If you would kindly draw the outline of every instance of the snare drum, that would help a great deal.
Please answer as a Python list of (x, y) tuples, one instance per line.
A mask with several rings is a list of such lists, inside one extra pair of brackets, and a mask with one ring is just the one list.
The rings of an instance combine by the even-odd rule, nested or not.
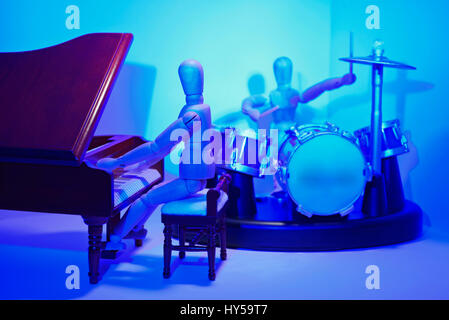
[(277, 178), (280, 184), (297, 206), (297, 211), (309, 217), (313, 215), (326, 216), (337, 214), (344, 216), (352, 210), (354, 203), (362, 196), (368, 176), (368, 168), (363, 154), (358, 146), (355, 138), (351, 133), (344, 131), (330, 124), (322, 125), (305, 125), (292, 128), (288, 130), (279, 150)]
[(268, 140), (263, 137), (259, 140), (240, 134), (238, 130), (234, 128), (227, 128), (221, 130), (222, 138), (222, 147), (218, 154), (218, 159), (221, 161), (216, 165), (222, 168), (255, 177), (259, 177), (266, 174), (270, 165), (269, 160), (269, 147)]
[[(395, 119), (396, 120), (386, 121), (382, 123), (381, 155), (382, 158), (386, 158), (406, 153), (409, 151), (407, 137), (401, 132), (399, 120)], [(354, 132), (354, 134), (358, 140), (358, 142), (366, 158), (369, 160), (370, 150), (370, 127), (365, 127)]]

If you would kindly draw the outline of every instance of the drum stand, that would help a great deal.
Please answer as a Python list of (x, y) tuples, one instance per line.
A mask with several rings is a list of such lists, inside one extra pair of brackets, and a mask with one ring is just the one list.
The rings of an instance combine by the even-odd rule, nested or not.
[(250, 219), (255, 217), (257, 212), (253, 179), (253, 176), (229, 170), (225, 170), (229, 175), (230, 173), (232, 179), (230, 184), (229, 189), (228, 212), (234, 215), (235, 218), (244, 219)]
[[(382, 174), (384, 178), (385, 185), (386, 205), (387, 214), (391, 214), (403, 210), (405, 203), (405, 199), (404, 195), (402, 182), (398, 163), (397, 156), (393, 156), (382, 159)], [(362, 209), (363, 212), (367, 212), (365, 211)]]
[(372, 96), (371, 127), (370, 144), (371, 148), (370, 153), (370, 160), (372, 172), (371, 178), (366, 185), (363, 202), (362, 212), (370, 216), (386, 215), (387, 210), (386, 196), (384, 176), (381, 171), (381, 160), (382, 108), (382, 96), (383, 74), (383, 66), (380, 64), (372, 64)]
[[(370, 147), (370, 163), (372, 172), (371, 177), (366, 186), (363, 201), (362, 212), (368, 216), (374, 217), (381, 216), (400, 210), (403, 206), (400, 199), (396, 200), (396, 195), (403, 199), (403, 194), (396, 157), (382, 159), (381, 155), (382, 149), (382, 99), (383, 71), (384, 67), (403, 69), (416, 69), (416, 68), (402, 63), (391, 60), (383, 56), (384, 51), (382, 47), (383, 43), (377, 40), (374, 44), (372, 55), (367, 57), (357, 57), (341, 58), (340, 60), (351, 63), (372, 65), (372, 97)], [(386, 178), (388, 181), (388, 188), (386, 188)]]

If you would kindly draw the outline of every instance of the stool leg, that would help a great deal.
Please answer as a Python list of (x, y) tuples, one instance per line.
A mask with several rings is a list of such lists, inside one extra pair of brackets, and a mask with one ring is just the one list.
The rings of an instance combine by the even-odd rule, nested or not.
[(169, 278), (171, 274), (170, 269), (171, 260), (172, 248), (172, 226), (168, 224), (166, 224), (164, 230), (164, 263), (163, 276), (165, 279)]
[[(185, 229), (183, 225), (179, 225), (178, 227), (179, 241), (179, 245), (182, 247), (186, 246), (185, 245)], [(186, 251), (181, 249), (179, 253), (179, 257), (180, 259), (184, 259), (186, 255)]]
[(213, 226), (209, 226), (208, 231), (208, 247), (207, 251), (208, 251), (209, 272), (209, 279), (213, 281), (213, 279), (214, 281), (216, 276), (215, 271), (215, 259), (216, 243), (215, 239), (216, 237), (215, 226), (211, 225)]
[(227, 258), (227, 252), (226, 248), (227, 246), (226, 229), (226, 225), (225, 221), (221, 221), (220, 226), (220, 246), (221, 244), (220, 256), (221, 260), (226, 260)]

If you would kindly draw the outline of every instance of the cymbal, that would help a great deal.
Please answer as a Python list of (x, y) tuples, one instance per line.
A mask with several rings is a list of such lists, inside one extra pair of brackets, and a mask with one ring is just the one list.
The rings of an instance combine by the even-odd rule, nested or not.
[(401, 69), (408, 69), (415, 70), (416, 68), (412, 66), (399, 62), (391, 60), (386, 57), (382, 56), (377, 56), (373, 54), (373, 55), (368, 56), (364, 57), (354, 57), (340, 58), (339, 60), (347, 62), (354, 63), (372, 65), (382, 65), (386, 67)]

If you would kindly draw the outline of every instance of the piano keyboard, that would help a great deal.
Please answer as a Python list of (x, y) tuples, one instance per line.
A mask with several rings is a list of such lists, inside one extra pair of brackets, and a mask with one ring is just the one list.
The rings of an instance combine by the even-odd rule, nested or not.
[(141, 190), (150, 185), (156, 180), (160, 178), (161, 176), (157, 170), (153, 169), (146, 169), (139, 172), (128, 172), (121, 176), (114, 179), (114, 206), (116, 207), (129, 198)]

